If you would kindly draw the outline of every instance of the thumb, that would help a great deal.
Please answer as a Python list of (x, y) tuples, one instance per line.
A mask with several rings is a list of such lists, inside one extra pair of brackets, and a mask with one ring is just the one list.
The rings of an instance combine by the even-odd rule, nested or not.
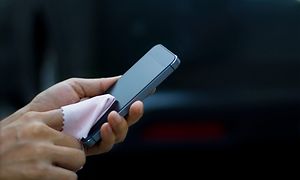
[(54, 110), (43, 112), (41, 112), (42, 121), (50, 127), (56, 130), (61, 131), (63, 128), (64, 123), (62, 110), (60, 109), (56, 109)]

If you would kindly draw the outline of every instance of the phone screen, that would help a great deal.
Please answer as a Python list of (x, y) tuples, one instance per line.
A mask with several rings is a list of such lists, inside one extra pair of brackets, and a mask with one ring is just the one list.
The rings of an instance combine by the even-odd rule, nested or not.
[(155, 47), (147, 53), (126, 72), (107, 93), (108, 93), (114, 96), (118, 102), (118, 108), (119, 112), (122, 116), (127, 115), (122, 110), (127, 107), (128, 104), (132, 102), (132, 100), (142, 100), (153, 91), (156, 86), (151, 86), (151, 81), (156, 81), (163, 80), (164, 77), (159, 77), (166, 69), (171, 68), (170, 70), (173, 70), (171, 66), (172, 62), (178, 57), (176, 56), (162, 47), (158, 46), (159, 47)]
[(103, 123), (107, 121), (107, 117), (109, 113), (113, 110), (117, 111), (121, 116), (126, 116), (130, 107), (132, 103), (138, 100), (144, 100), (148, 95), (152, 93), (155, 88), (171, 74), (179, 66), (180, 62), (176, 55), (161, 45), (157, 45), (152, 48), (138, 61), (109, 89), (106, 93), (110, 94), (116, 98), (116, 102), (114, 104), (107, 112), (91, 129), (89, 133), (88, 137), (82, 140), (85, 145), (90, 146), (94, 144), (101, 139), (100, 134), (100, 128)]

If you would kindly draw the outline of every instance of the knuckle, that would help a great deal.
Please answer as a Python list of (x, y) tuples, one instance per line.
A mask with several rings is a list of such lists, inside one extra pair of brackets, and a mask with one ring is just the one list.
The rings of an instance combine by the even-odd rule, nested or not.
[(78, 80), (78, 78), (73, 77), (66, 80), (69, 82), (73, 82)]
[(40, 160), (40, 161), (46, 158), (49, 153), (48, 152), (48, 148), (46, 144), (44, 143), (39, 143), (27, 141), (23, 142), (18, 144), (18, 148), (20, 151), (27, 152), (26, 154), (31, 157), (32, 160)]
[(31, 153), (32, 154), (37, 158), (40, 159), (43, 157), (46, 157), (48, 153), (47, 154), (48, 148), (44, 146), (46, 145), (43, 143), (27, 143), (27, 147), (26, 147)]
[(34, 146), (34, 150), (35, 154), (39, 156), (40, 157), (41, 156), (45, 156), (43, 155), (48, 154), (46, 153), (48, 149), (47, 149), (43, 143), (36, 143)]
[(75, 78), (73, 77), (68, 79), (65, 81), (69, 84), (73, 85), (78, 79), (79, 78)]
[(38, 114), (40, 114), (38, 112), (30, 111), (26, 113), (23, 115), (23, 118), (26, 120), (30, 120), (38, 118)]
[(78, 78), (71, 78), (67, 80), (67, 82), (72, 88), (79, 96), (81, 98), (85, 97), (85, 93), (84, 89), (81, 84), (80, 81), (82, 79)]
[(29, 122), (24, 124), (20, 130), (19, 128), (20, 137), (27, 139), (29, 138), (30, 139), (35, 138), (40, 136), (46, 132), (46, 125), (41, 122), (35, 121), (31, 121)]
[(47, 131), (47, 127), (44, 123), (40, 122), (36, 122), (38, 121), (34, 122), (33, 122), (28, 125), (26, 129), (26, 130), (30, 132), (27, 132), (34, 136), (38, 136), (42, 134), (45, 134)]
[[(101, 92), (105, 92), (107, 89), (107, 87), (103, 84), (105, 83), (100, 83), (99, 85), (99, 89)], [(98, 81), (102, 82), (106, 79), (104, 78), (100, 78), (100, 80)]]

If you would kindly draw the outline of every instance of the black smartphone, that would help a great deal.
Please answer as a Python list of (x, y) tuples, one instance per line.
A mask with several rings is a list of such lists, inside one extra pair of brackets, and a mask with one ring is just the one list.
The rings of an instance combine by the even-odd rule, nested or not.
[(130, 107), (135, 101), (139, 100), (143, 101), (147, 96), (153, 92), (156, 87), (160, 84), (170, 75), (177, 69), (180, 64), (180, 61), (178, 57), (161, 44), (158, 44), (150, 49), (147, 53), (130, 68), (106, 93), (110, 94), (116, 98), (115, 102), (107, 112), (99, 119), (95, 125), (91, 128), (87, 137), (81, 140), (85, 147), (91, 147), (95, 144), (101, 140), (100, 126), (107, 121), (107, 117), (109, 113), (113, 110), (117, 111), (123, 117), (127, 115)]

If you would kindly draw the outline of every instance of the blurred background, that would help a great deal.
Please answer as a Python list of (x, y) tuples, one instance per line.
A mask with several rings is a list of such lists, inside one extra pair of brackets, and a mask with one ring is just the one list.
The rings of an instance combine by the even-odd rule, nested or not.
[(1, 89), (0, 114), (2, 118), (28, 103), (36, 94), (55, 83), (70, 77), (104, 77), (122, 74), (147, 51), (159, 42), (178, 55), (182, 62), (181, 67), (159, 87), (156, 93), (145, 101), (145, 115), (135, 126), (131, 127), (127, 138), (124, 143), (116, 145), (112, 151), (104, 155), (89, 157), (85, 168), (79, 172), (80, 177), (93, 173), (97, 173), (98, 167), (107, 162), (131, 161), (135, 156), (138, 162), (159, 161), (158, 157), (165, 157), (165, 163), (174, 158), (192, 159), (198, 156), (204, 157), (208, 154), (230, 153), (250, 149), (254, 151), (283, 149), (292, 150), (299, 149), (300, 125), (300, 0), (151, 0), (147, 1), (137, 0), (126, 1), (118, 0), (46, 0), (42, 1), (32, 0), (0, 0), (0, 66)]

